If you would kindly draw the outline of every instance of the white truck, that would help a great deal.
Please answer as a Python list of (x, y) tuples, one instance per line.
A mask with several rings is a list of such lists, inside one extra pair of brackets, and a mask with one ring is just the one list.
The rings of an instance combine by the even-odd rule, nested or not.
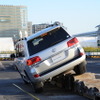
[(14, 52), (14, 43), (12, 37), (0, 37), (0, 58), (9, 58), (11, 53)]

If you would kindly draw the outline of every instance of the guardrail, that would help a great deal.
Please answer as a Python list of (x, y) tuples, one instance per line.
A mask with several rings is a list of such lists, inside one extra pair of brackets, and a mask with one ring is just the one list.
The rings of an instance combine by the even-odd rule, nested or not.
[(8, 54), (4, 53), (6, 54), (0, 54), (0, 61), (10, 61), (14, 60), (14, 58), (10, 58), (10, 55), (12, 54)]
[(10, 58), (2, 57), (4, 58), (0, 58), (0, 61), (13, 61), (14, 59), (15, 58)]
[(86, 52), (87, 59), (88, 58), (100, 58), (100, 52)]

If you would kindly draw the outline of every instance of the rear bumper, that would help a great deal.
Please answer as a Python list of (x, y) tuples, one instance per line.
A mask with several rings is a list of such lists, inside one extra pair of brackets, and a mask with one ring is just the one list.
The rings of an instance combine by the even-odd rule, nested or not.
[(66, 71), (66, 70), (70, 70), (74, 68), (74, 66), (75, 66), (81, 63), (85, 60), (86, 56), (84, 55), (80, 57), (69, 62), (65, 64), (60, 66), (61, 67), (58, 67), (54, 70), (40, 74), (40, 77), (34, 79), (36, 80), (33, 81), (43, 81), (47, 79), (51, 78), (57, 75)]

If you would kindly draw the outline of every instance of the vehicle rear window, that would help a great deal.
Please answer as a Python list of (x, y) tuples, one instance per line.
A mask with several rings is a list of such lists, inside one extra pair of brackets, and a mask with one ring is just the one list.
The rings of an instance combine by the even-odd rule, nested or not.
[(35, 38), (29, 41), (28, 42), (28, 47), (30, 56), (41, 51), (50, 47), (58, 43), (63, 41), (64, 40), (69, 38), (70, 37), (68, 33), (62, 28), (60, 28), (62, 27), (58, 28), (43, 34), (38, 37)]

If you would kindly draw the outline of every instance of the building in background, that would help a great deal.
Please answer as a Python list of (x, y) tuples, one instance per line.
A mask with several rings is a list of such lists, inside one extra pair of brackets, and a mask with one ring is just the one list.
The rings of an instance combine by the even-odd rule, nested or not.
[(27, 27), (28, 29), (27, 30), (28, 36), (32, 35), (32, 22), (28, 22)]
[(27, 14), (27, 7), (25, 6), (20, 6), (6, 5), (0, 5), (0, 37), (13, 37), (14, 40), (16, 40), (22, 37), (25, 37), (25, 32), (27, 32), (27, 21), (28, 23), (27, 19), (28, 21)]
[(35, 33), (47, 27), (49, 24), (45, 23), (41, 24), (36, 24), (32, 25), (32, 33)]

